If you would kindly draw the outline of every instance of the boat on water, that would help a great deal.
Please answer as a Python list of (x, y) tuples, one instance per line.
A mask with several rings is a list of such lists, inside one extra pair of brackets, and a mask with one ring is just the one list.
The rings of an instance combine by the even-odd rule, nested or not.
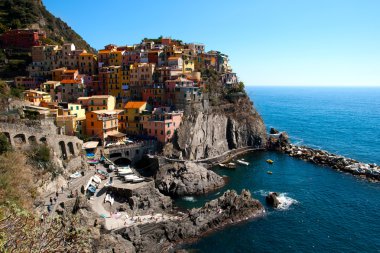
[(237, 160), (237, 163), (244, 165), (247, 165), (245, 166), (249, 165), (249, 163), (243, 160)]
[(266, 162), (270, 164), (273, 164), (275, 162), (273, 160), (269, 159), (267, 159)]
[(236, 168), (236, 164), (231, 162), (230, 163), (222, 164), (223, 163), (219, 164), (220, 167), (225, 168), (235, 169)]
[(272, 171), (267, 171), (267, 174), (271, 174), (269, 175), (273, 174)]

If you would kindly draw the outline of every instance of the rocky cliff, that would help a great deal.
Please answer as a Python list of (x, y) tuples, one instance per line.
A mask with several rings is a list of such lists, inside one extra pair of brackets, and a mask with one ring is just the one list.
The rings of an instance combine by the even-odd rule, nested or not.
[(212, 157), (220, 155), (229, 150), (250, 146), (250, 147), (265, 148), (267, 139), (265, 126), (261, 117), (255, 109), (248, 96), (244, 94), (236, 98), (232, 101), (223, 101), (221, 104), (207, 108), (202, 108), (184, 116), (184, 120), (177, 132), (175, 140), (164, 148), (164, 155), (171, 157), (181, 157), (185, 159), (195, 160)]
[(129, 227), (118, 232), (126, 239), (134, 245), (136, 252), (167, 252), (175, 244), (198, 237), (205, 233), (222, 227), (226, 225), (262, 215), (264, 214), (264, 209), (260, 202), (252, 198), (249, 191), (243, 190), (240, 195), (233, 191), (227, 191), (220, 197), (207, 203), (201, 208), (193, 209), (179, 220), (175, 221), (168, 220), (160, 223), (153, 223)]
[(184, 164), (180, 163), (168, 164), (160, 167), (158, 172), (155, 177), (156, 186), (161, 192), (167, 195), (174, 196), (179, 196), (197, 194), (203, 194), (221, 187), (225, 184), (225, 180), (220, 176), (214, 172), (192, 162), (185, 162)]

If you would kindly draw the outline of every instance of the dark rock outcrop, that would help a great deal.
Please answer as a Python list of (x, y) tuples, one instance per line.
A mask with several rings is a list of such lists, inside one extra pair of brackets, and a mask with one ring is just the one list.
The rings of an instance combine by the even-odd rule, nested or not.
[(245, 95), (230, 103), (226, 102), (220, 105), (201, 110), (199, 110), (185, 116), (183, 122), (177, 132), (172, 144), (168, 145), (164, 150), (164, 154), (169, 157), (173, 157), (177, 158), (181, 156), (185, 159), (196, 160), (218, 156), (231, 149), (251, 146), (249, 147), (266, 148), (266, 129), (261, 117), (254, 108), (249, 98)]
[(161, 252), (171, 247), (175, 244), (188, 240), (196, 238), (207, 232), (223, 227), (223, 226), (263, 215), (264, 209), (260, 202), (252, 198), (249, 191), (243, 190), (239, 196), (235, 191), (227, 191), (220, 197), (207, 203), (201, 208), (191, 210), (179, 220), (175, 221), (167, 221), (159, 223), (153, 223), (129, 227), (118, 232), (126, 239), (132, 242), (137, 252)]
[(126, 252), (131, 253), (136, 253), (135, 248), (131, 242), (131, 241), (126, 240), (120, 235), (119, 235), (102, 234), (97, 242), (95, 246), (96, 252), (101, 253), (110, 253), (108, 252), (117, 253), (122, 253)]
[(278, 193), (274, 192), (270, 192), (266, 197), (266, 201), (267, 203), (268, 204), (273, 207), (276, 208), (280, 205), (280, 203), (277, 197), (278, 197)]
[(280, 132), (277, 130), (273, 128), (271, 128), (270, 131), (270, 133), (268, 137), (267, 148), (269, 150), (278, 151), (282, 151), (282, 148), (288, 146), (289, 144), (289, 138), (286, 132)]
[(153, 210), (155, 212), (160, 212), (167, 211), (172, 209), (172, 202), (171, 198), (162, 194), (155, 186), (154, 182), (152, 181), (143, 186), (133, 190), (125, 189), (110, 187), (110, 191), (111, 191), (114, 197), (116, 202), (114, 205), (115, 208), (120, 210), (121, 209), (129, 208), (136, 215), (142, 215), (151, 214)]
[(156, 187), (163, 193), (167, 195), (174, 196), (179, 196), (197, 194), (203, 194), (221, 187), (225, 184), (225, 180), (214, 172), (198, 164), (191, 162), (186, 162), (184, 163), (178, 163), (168, 164), (160, 167), (159, 171), (156, 175), (155, 182), (156, 180)]

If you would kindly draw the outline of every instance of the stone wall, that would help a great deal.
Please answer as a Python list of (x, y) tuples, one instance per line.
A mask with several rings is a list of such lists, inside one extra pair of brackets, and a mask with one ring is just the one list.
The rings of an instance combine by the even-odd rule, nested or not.
[(132, 165), (141, 160), (144, 155), (150, 154), (154, 154), (157, 150), (157, 141), (153, 140), (148, 140), (150, 141), (144, 141), (132, 144), (119, 146), (110, 148), (106, 148), (104, 151), (104, 155), (108, 158), (113, 162), (118, 162), (116, 161), (122, 158), (127, 159)]
[(61, 135), (60, 128), (56, 127), (52, 119), (36, 120), (29, 120), (15, 119), (10, 121), (4, 120), (0, 122), (0, 132), (4, 134), (14, 148), (23, 149), (38, 144), (44, 143), (51, 147), (55, 157), (65, 160), (77, 157), (80, 155), (83, 141), (74, 136)]

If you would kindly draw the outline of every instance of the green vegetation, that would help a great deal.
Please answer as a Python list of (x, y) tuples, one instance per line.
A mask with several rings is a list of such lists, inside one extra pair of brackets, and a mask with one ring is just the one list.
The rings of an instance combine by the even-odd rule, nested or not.
[(11, 144), (9, 142), (8, 138), (2, 133), (0, 133), (0, 155), (12, 150)]
[(32, 179), (33, 178), (32, 167), (27, 163), (26, 158), (22, 153), (14, 151), (9, 151), (0, 155), (0, 205), (4, 205), (8, 202), (12, 203), (18, 206), (25, 208), (31, 208), (32, 206), (33, 200), (36, 196), (36, 191), (35, 186)]
[(35, 168), (37, 168), (43, 172), (41, 173), (47, 173), (47, 172), (51, 173), (52, 178), (54, 178), (59, 175), (63, 172), (52, 160), (52, 156), (50, 148), (45, 144), (36, 144), (31, 147), (26, 153), (26, 154), (29, 159), (28, 158), (28, 163)]
[(0, 80), (0, 98), (22, 98), (23, 93), (23, 90), (17, 88), (11, 87), (8, 86), (4, 81)]

